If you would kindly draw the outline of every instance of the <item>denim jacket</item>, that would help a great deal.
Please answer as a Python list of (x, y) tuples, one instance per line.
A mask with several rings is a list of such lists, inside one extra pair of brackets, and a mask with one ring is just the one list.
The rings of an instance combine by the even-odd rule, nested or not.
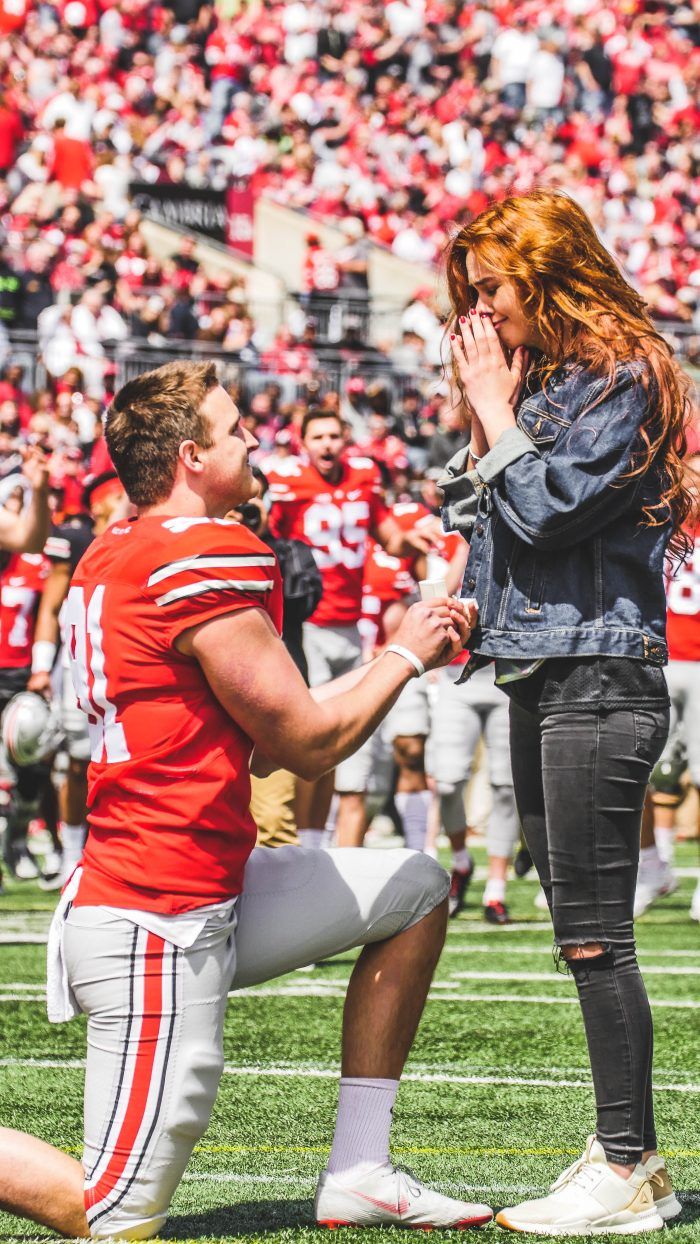
[(559, 369), (543, 390), (524, 396), (516, 410), (516, 427), (506, 430), (471, 472), (466, 470), (468, 449), (453, 456), (437, 485), (444, 491), (443, 522), (446, 530), (460, 532), (471, 545), (461, 595), (477, 599), (480, 617), (470, 643), (473, 659), (466, 668), (466, 676), (487, 659), (498, 657), (521, 659), (602, 655), (642, 658), (660, 666), (666, 663), (664, 557), (672, 525), (650, 527), (642, 521), (643, 506), (659, 500), (659, 472), (654, 468), (630, 480), (624, 478), (642, 444), (639, 430), (647, 415), (649, 397), (641, 382), (643, 363), (618, 364), (614, 385), (605, 393), (608, 382), (571, 363)]

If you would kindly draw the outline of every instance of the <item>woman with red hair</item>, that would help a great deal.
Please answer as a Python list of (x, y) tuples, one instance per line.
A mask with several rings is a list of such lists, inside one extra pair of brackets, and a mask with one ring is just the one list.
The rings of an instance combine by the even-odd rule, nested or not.
[(584, 1019), (597, 1105), (597, 1126), (582, 1155), (541, 1199), (500, 1211), (497, 1221), (507, 1228), (555, 1235), (657, 1231), (681, 1210), (657, 1149), (651, 1090), (652, 1018), (634, 947), (633, 913), (643, 795), (668, 733), (668, 696), (662, 667), (666, 663), (664, 557), (685, 554), (684, 523), (691, 505), (682, 470), (688, 389), (668, 347), (580, 207), (563, 193), (540, 191), (493, 205), (453, 237), (446, 262), (453, 317), (450, 340), (471, 433), (469, 446), (448, 464), (443, 481), (446, 525), (471, 541), (463, 593), (478, 600), (480, 617), (466, 674), (491, 661), (510, 700), (511, 748), (515, 794), (523, 829), (551, 911), (558, 959), (574, 975)]

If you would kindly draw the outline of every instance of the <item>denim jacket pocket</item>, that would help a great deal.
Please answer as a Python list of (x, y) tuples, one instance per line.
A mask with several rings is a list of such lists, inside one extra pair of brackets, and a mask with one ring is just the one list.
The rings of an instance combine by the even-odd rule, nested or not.
[(547, 446), (553, 444), (561, 432), (570, 426), (571, 421), (562, 415), (558, 415), (548, 409), (542, 407), (541, 403), (534, 399), (526, 399), (521, 403), (516, 416), (516, 423), (537, 446)]

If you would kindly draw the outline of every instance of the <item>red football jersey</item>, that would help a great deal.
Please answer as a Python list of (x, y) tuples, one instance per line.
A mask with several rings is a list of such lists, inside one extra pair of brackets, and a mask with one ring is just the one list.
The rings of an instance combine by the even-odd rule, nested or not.
[(389, 513), (382, 496), (380, 473), (375, 463), (365, 458), (353, 457), (342, 463), (342, 472), (337, 485), (325, 480), (313, 466), (296, 457), (277, 462), (268, 475), (272, 505), (270, 517), (272, 534), (278, 537), (299, 539), (311, 547), (323, 580), (323, 595), (316, 610), (309, 620), (317, 625), (347, 625), (357, 622), (360, 616), (367, 538)]
[[(379, 646), (386, 642), (383, 619), (389, 605), (404, 599), (418, 590), (415, 574), (416, 555), (407, 559), (389, 556), (376, 541), (370, 540), (363, 584), (362, 613), (362, 632), (367, 644)], [(401, 502), (390, 509), (391, 516), (402, 531), (406, 532), (429, 525), (437, 541), (434, 554), (449, 562), (464, 539), (457, 533), (445, 533), (437, 526), (435, 517), (427, 507), (417, 502)], [(456, 661), (464, 660), (461, 656)]]
[(221, 520), (149, 517), (114, 525), (92, 543), (76, 569), (66, 604), (65, 631), (76, 694), (90, 724), (91, 762), (88, 773), (90, 826), (77, 904), (104, 904), (175, 914), (226, 899), (240, 892), (245, 862), (255, 842), (256, 829), (249, 811), (250, 791), (249, 762), (252, 746), (243, 722), (233, 720), (216, 699), (197, 660), (179, 653), (174, 642), (182, 632), (201, 622), (250, 606), (262, 607), (281, 631), (282, 595), (278, 566), (271, 550), (243, 526)]
[(667, 638), (670, 659), (682, 661), (700, 661), (700, 524), (689, 532), (693, 544), (693, 550), (689, 558), (668, 581), (667, 592)]
[(0, 577), (0, 665), (4, 668), (22, 668), (31, 666), (33, 638), (37, 613), (41, 596), (49, 570), (49, 561), (41, 554), (29, 554), (13, 553)]

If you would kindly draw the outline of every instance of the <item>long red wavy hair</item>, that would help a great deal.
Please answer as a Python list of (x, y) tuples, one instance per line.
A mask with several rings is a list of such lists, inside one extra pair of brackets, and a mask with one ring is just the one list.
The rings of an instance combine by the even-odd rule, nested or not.
[(471, 250), (483, 264), (513, 284), (525, 313), (545, 343), (544, 355), (530, 364), (543, 385), (563, 362), (578, 362), (613, 385), (617, 363), (644, 360), (643, 382), (650, 397), (648, 415), (641, 429), (643, 446), (627, 478), (645, 474), (654, 464), (662, 475), (660, 500), (643, 510), (646, 523), (656, 526), (672, 520), (671, 554), (679, 558), (686, 556), (689, 544), (681, 526), (689, 517), (693, 503), (683, 477), (682, 460), (686, 451), (685, 431), (690, 418), (690, 383), (673, 357), (672, 350), (654, 326), (642, 297), (630, 286), (581, 207), (565, 193), (539, 190), (490, 205), (451, 239), (446, 252), (446, 275), (452, 313), (447, 331), (453, 331), (457, 317), (476, 305), (478, 295), (467, 279), (466, 253)]

